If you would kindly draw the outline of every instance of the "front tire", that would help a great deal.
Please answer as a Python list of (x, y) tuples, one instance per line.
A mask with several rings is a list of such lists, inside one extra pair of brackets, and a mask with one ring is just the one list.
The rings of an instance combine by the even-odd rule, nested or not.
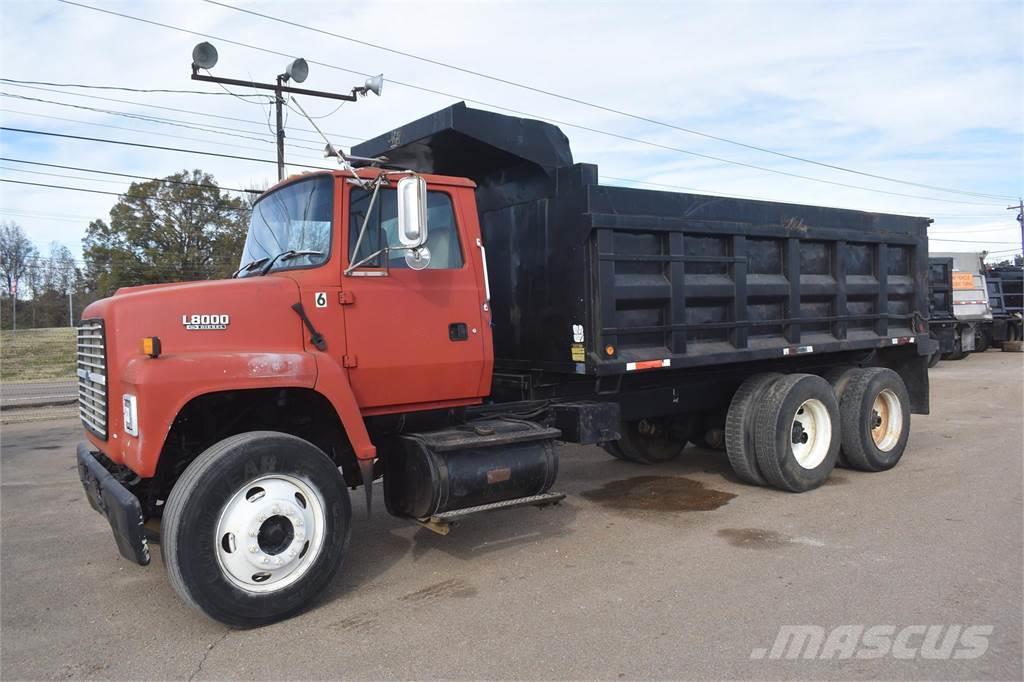
[(162, 553), (172, 586), (182, 599), (215, 620), (234, 627), (257, 627), (288, 618), (304, 610), (329, 586), (340, 567), (350, 536), (351, 507), (345, 484), (335, 464), (324, 453), (309, 442), (285, 433), (256, 431), (232, 436), (210, 447), (187, 467), (168, 498), (162, 529)]

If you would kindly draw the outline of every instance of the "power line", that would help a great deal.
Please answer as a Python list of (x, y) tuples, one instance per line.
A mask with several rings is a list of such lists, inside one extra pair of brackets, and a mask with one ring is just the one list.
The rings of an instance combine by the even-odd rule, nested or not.
[[(251, 151), (263, 151), (263, 149), (251, 146), (235, 144), (224, 142), (168, 133), (107, 124), (64, 117), (0, 108), (0, 112), (18, 114), (35, 118), (41, 118), (73, 123), (88, 126), (105, 128), (141, 134), (203, 143), (226, 147)], [(311, 160), (315, 158), (307, 155), (291, 155), (295, 158)], [(310, 147), (296, 146), (300, 148), (308, 149)]]
[[(719, 157), (616, 133), (510, 108), (389, 78), (389, 83), (423, 92), (472, 103), (552, 123), (643, 145), (714, 161), (814, 182), (907, 198), (953, 203), (992, 206), (987, 203), (955, 200), (900, 193), (808, 176)], [(257, 51), (292, 59), (298, 57), (283, 52), (168, 24), (67, 0), (58, 0), (62, 3), (163, 28), (222, 42)], [(307, 58), (308, 63), (343, 72), (366, 77), (370, 74)]]
[(839, 165), (827, 163), (699, 131), (581, 99), (576, 98), (496, 76), (359, 39), (221, 2), (217, 0), (204, 0), (208, 3), (269, 20), (325, 35), (471, 75), (595, 109), (693, 135), (788, 159), (807, 163), (834, 170), (906, 185), (950, 193), (985, 198), (1014, 198), (1007, 195), (1000, 195), (949, 188), (911, 181), (853, 169)]
[[(11, 183), (53, 189), (57, 189), (83, 192), (122, 197), (125, 193), (112, 192), (107, 191), (53, 184), (32, 182), (5, 178), (0, 178), (0, 182)], [(250, 211), (249, 207), (224, 205), (208, 204), (203, 203), (201, 204), (195, 204), (218, 210), (225, 209), (237, 211)]]
[[(273, 143), (272, 139), (266, 136), (258, 137), (243, 134), (236, 128), (206, 123), (196, 124), (182, 120), (93, 107), (26, 96), (0, 91), (0, 96), (9, 97), (26, 101), (43, 103), (127, 118), (144, 122), (177, 127), (215, 134), (224, 135), (266, 143)], [(295, 148), (315, 150), (319, 151), (320, 147), (308, 147), (289, 142), (288, 144)], [(307, 140), (302, 138), (290, 137), (290, 139), (308, 142), (318, 142), (315, 140)], [(74, 119), (64, 119), (52, 116), (46, 116), (60, 120), (79, 122)], [(254, 121), (250, 124), (262, 126), (262, 123)], [(27, 114), (37, 116), (44, 116), (41, 114)]]
[[(111, 171), (64, 165), (4, 157), (0, 157), (0, 161), (25, 164), (100, 174), (153, 181), (161, 183), (189, 186), (252, 194), (260, 194), (263, 190), (231, 188), (213, 184), (197, 183), (166, 178), (163, 179)], [(79, 179), (90, 180), (87, 178), (77, 178)]]
[[(0, 130), (30, 134), (120, 145), (174, 152), (185, 153), (261, 163), (270, 163), (276, 165), (276, 161), (221, 153), (187, 149), (100, 138), (18, 128), (0, 126)], [(321, 170), (334, 170), (330, 168), (303, 164), (292, 163), (288, 165)]]
[(84, 192), (115, 196), (121, 196), (122, 193), (72, 187), (68, 186), (39, 183), (4, 178), (0, 178), (0, 182), (4, 182), (11, 183), (34, 186)]
[[(93, 107), (32, 97), (16, 94), (0, 92), (0, 96), (6, 96), (26, 100), (91, 111), (189, 129), (193, 129), (213, 134), (228, 135), (273, 144), (273, 140), (266, 137), (262, 138), (248, 136), (238, 133), (236, 129), (208, 123), (193, 125), (189, 122), (177, 119), (154, 116)], [(777, 202), (779, 198), (740, 194), (735, 194), (714, 190), (614, 176), (603, 176), (603, 180), (638, 184), (684, 191), (738, 198)], [(944, 215), (932, 215), (933, 218), (974, 218), (997, 217), (985, 215), (960, 216)], [(230, 117), (218, 117), (262, 127), (265, 123)], [(289, 139), (315, 143), (320, 141), (290, 136)], [(289, 146), (304, 149), (315, 149), (288, 142)], [(141, 106), (152, 106), (141, 103), (113, 100)], [(73, 122), (79, 122), (74, 119), (68, 119), (57, 117), (48, 117)], [(77, 96), (89, 97), (75, 93), (65, 93)], [(363, 139), (363, 138), (348, 136), (352, 139)], [(101, 125), (88, 123), (82, 122), (88, 125)], [(199, 112), (194, 112), (203, 115), (210, 115)]]
[(226, 94), (237, 97), (260, 98), (270, 99), (270, 95), (256, 94), (237, 95), (233, 93), (225, 93), (193, 90), (171, 89), (155, 89), (100, 85), (69, 83), (57, 83), (41, 81), (22, 80), (0, 77), (0, 82), (24, 85), (37, 85), (55, 87), (75, 88), (122, 91), (140, 93), (154, 93), (187, 94), (222, 96)]
[[(249, 124), (263, 128), (265, 123), (243, 118), (152, 104), (88, 94), (61, 91), (43, 87), (23, 85), (14, 86), (27, 89), (95, 100), (106, 101), (168, 111)], [(360, 141), (366, 138), (329, 133), (330, 137)], [(316, 132), (309, 129), (295, 128), (301, 132)], [(56, 102), (50, 102), (67, 106), (77, 106)], [(319, 140), (301, 140), (308, 142), (319, 142)]]
[[(780, 170), (732, 160), (628, 136), (518, 110), (401, 81), (389, 78), (389, 83), (445, 97), (468, 102), (528, 117), (640, 144), (701, 158), (810, 181), (900, 197), (959, 204), (992, 205), (987, 203), (963, 201), (899, 193), (796, 174)], [(180, 27), (67, 0), (58, 0), (62, 3), (163, 28), (219, 41), (249, 49), (292, 59), (298, 58), (286, 53)], [(367, 77), (369, 74), (307, 58), (308, 63), (339, 71)]]

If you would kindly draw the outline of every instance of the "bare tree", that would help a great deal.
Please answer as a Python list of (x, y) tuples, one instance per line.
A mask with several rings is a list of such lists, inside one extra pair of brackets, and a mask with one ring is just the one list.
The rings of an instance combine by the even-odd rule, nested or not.
[(11, 298), (12, 314), (12, 329), (16, 329), (17, 320), (16, 315), (17, 286), (38, 253), (26, 235), (20, 225), (12, 221), (0, 222), (0, 275), (2, 282)]

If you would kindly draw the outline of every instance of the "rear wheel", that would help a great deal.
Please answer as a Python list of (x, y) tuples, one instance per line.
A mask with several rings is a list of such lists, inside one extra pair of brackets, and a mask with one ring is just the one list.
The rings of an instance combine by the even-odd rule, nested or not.
[(962, 343), (959, 337), (954, 341), (954, 350), (949, 353), (942, 354), (940, 359), (948, 361), (956, 361), (965, 359), (969, 354), (968, 352), (964, 352), (962, 348)]
[(756, 417), (766, 391), (783, 375), (778, 373), (764, 373), (751, 376), (744, 381), (734, 394), (727, 413), (725, 428), (725, 439), (726, 451), (731, 467), (738, 478), (744, 482), (755, 485), (766, 485), (767, 481), (759, 470), (755, 450), (755, 435)]
[(250, 432), (228, 438), (205, 451), (189, 465), (170, 493), (163, 520), (162, 552), (172, 586), (185, 601), (214, 619), (235, 627), (256, 627), (287, 618), (307, 608), (328, 586), (339, 568), (349, 540), (351, 507), (343, 479), (334, 463), (313, 444), (290, 435), (274, 432)]
[[(849, 366), (840, 366), (831, 368), (822, 374), (823, 378), (832, 386), (837, 402), (840, 402), (844, 391), (850, 380), (858, 369), (857, 367)], [(845, 459), (841, 448), (837, 457), (837, 466), (844, 467), (849, 466)]]
[(802, 492), (818, 487), (824, 483), (835, 466), (840, 444), (838, 404), (831, 386), (822, 377), (806, 374), (792, 374), (777, 380), (764, 395), (763, 404), (758, 413), (755, 435), (755, 449), (760, 472), (774, 487), (793, 492)]
[(991, 345), (991, 337), (988, 331), (983, 330), (976, 333), (975, 338), (975, 352), (981, 353), (987, 351)]
[(910, 425), (910, 407), (909, 396), (903, 381), (897, 373), (887, 368), (872, 367), (857, 370), (847, 386), (840, 400), (840, 410), (842, 429), (842, 452), (849, 466), (866, 471), (881, 471), (894, 467), (903, 455), (909, 437)]
[(672, 460), (680, 455), (686, 444), (685, 436), (681, 438), (673, 427), (673, 421), (667, 417), (657, 419), (644, 419), (628, 422), (624, 421), (620, 440), (602, 445), (604, 449), (617, 458), (641, 464), (653, 464)]

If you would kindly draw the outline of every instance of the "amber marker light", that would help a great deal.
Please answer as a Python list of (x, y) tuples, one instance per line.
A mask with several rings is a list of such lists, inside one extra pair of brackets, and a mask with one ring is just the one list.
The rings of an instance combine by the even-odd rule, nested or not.
[(153, 358), (159, 357), (162, 349), (160, 339), (154, 336), (155, 337), (143, 337), (141, 346), (143, 354)]

